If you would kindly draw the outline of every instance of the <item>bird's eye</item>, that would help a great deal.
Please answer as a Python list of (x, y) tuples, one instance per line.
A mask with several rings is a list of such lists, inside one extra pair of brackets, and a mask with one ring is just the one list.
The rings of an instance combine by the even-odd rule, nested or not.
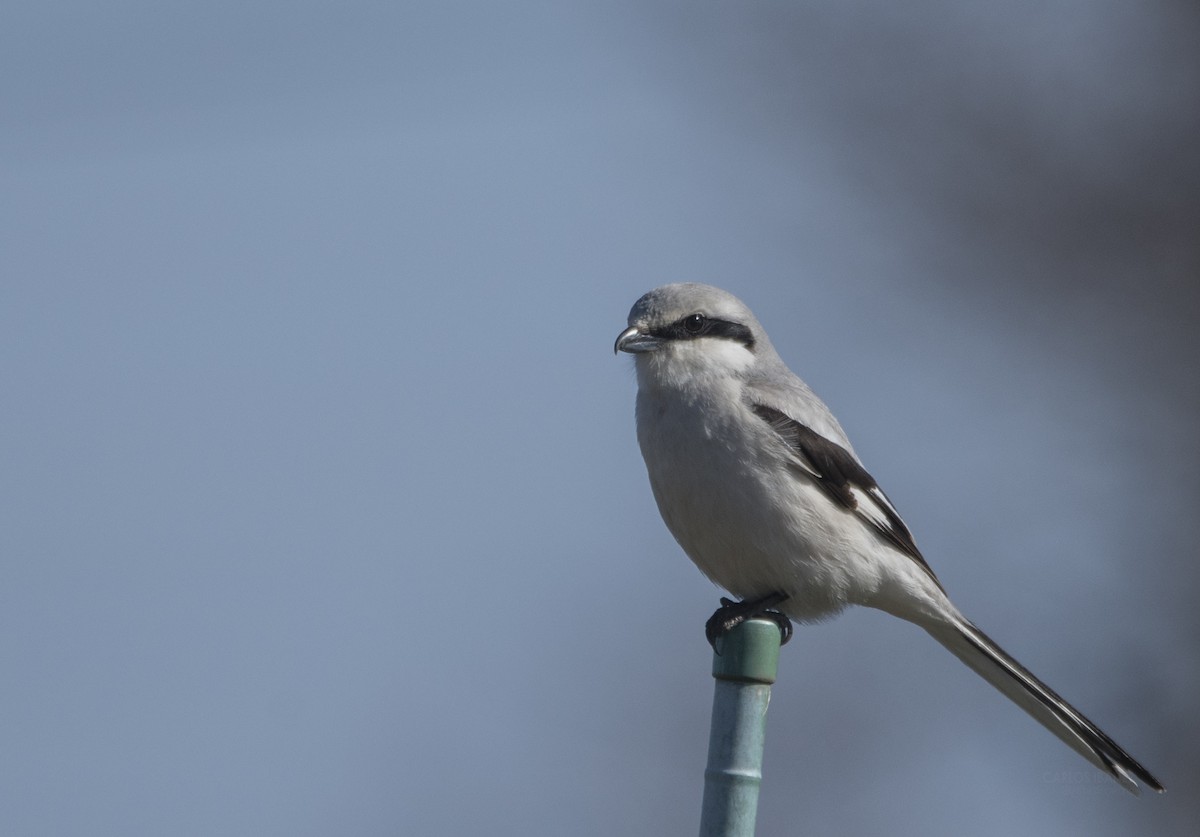
[(683, 321), (684, 329), (690, 334), (695, 335), (700, 333), (703, 329), (706, 322), (706, 317), (698, 312), (687, 317)]

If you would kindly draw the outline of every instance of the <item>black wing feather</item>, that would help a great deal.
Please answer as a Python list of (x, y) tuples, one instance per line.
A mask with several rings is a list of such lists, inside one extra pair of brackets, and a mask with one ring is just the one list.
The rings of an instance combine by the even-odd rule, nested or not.
[[(810, 474), (814, 475), (819, 486), (837, 503), (848, 510), (856, 512), (890, 542), (913, 559), (937, 582), (936, 577), (919, 551), (910, 532), (874, 479), (850, 452), (775, 408), (761, 404), (751, 404), (752, 410), (772, 427)], [(855, 492), (856, 490), (878, 501), (872, 503), (884, 516), (884, 521), (863, 512)]]

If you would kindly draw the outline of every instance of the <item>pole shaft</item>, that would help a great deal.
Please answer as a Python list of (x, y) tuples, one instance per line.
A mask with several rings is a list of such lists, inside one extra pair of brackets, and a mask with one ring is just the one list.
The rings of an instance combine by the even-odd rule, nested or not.
[(776, 676), (780, 644), (780, 628), (772, 621), (756, 619), (745, 622), (718, 639), (713, 659), (714, 697), (700, 831), (701, 837), (750, 837), (754, 834), (770, 687)]

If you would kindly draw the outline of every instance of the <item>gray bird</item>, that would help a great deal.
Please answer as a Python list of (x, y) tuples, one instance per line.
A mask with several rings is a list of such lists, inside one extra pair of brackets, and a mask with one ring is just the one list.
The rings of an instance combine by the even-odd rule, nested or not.
[(1118, 744), (981, 632), (952, 604), (890, 500), (864, 468), (830, 409), (782, 362), (757, 319), (739, 299), (721, 289), (701, 284), (672, 284), (648, 292), (635, 303), (613, 349), (635, 355), (638, 386), (636, 416), (638, 440), (661, 517), (682, 548), (705, 575), (744, 601), (726, 604), (709, 622), (709, 638), (773, 607), (801, 623), (832, 617), (848, 605), (874, 607), (916, 624), (1046, 728), (1130, 791), (1138, 793), (1138, 780), (1160, 793), (1164, 786)]

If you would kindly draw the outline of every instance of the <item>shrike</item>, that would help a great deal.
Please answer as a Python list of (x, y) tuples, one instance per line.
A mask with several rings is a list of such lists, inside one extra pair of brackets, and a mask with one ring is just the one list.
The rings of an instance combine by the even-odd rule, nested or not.
[(1138, 779), (1157, 792), (1164, 789), (1155, 777), (1101, 730), (993, 642), (958, 611), (918, 549), (895, 508), (858, 459), (840, 425), (823, 402), (780, 359), (759, 322), (741, 301), (721, 289), (701, 284), (673, 284), (650, 291), (635, 303), (613, 349), (635, 355), (638, 386), (636, 406), (637, 436), (658, 508), (671, 533), (703, 573), (743, 601), (724, 605), (709, 622), (710, 637), (774, 606), (800, 623), (828, 618), (849, 605), (872, 606), (918, 625), (1041, 724), (1131, 792), (1138, 793)]

